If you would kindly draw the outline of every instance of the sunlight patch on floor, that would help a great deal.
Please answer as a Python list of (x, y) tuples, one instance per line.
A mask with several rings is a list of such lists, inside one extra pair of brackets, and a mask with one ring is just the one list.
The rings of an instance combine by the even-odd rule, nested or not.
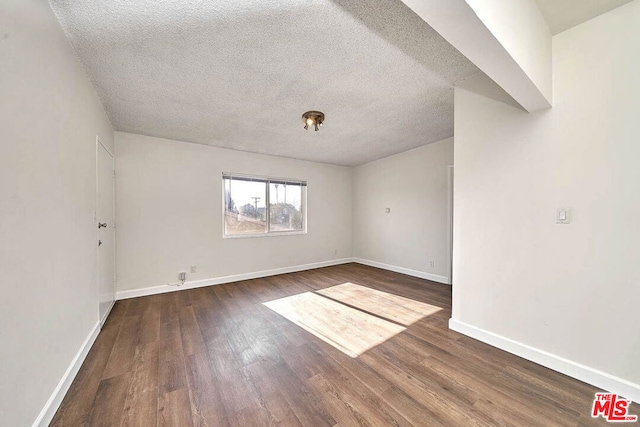
[(353, 358), (400, 333), (413, 323), (442, 309), (441, 308), (370, 288), (350, 283), (346, 283), (314, 292), (307, 292), (267, 302), (263, 304), (315, 336)]
[(396, 295), (348, 282), (343, 284), (317, 291), (318, 293), (352, 306), (403, 325), (408, 326), (425, 317), (440, 311), (440, 307), (435, 306)]

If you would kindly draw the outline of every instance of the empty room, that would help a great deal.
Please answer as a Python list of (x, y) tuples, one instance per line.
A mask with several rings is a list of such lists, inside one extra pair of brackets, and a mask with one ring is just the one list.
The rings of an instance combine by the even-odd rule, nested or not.
[(0, 426), (545, 426), (638, 425), (640, 412), (640, 143), (640, 0), (313, 0), (223, 1), (0, 0), (0, 265), (4, 293), (0, 301)]

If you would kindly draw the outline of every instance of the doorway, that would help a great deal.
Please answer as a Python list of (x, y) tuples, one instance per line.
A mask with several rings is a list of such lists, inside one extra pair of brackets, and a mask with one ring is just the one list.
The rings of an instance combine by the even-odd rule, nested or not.
[(99, 313), (101, 327), (105, 321), (115, 301), (115, 222), (114, 181), (115, 175), (113, 154), (96, 137), (96, 215), (97, 239), (97, 260), (99, 303)]

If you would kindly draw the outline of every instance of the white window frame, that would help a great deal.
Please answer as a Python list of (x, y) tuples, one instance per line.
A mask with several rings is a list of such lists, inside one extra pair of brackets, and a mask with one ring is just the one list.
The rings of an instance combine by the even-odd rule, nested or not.
[[(222, 237), (226, 239), (268, 237), (299, 235), (307, 234), (307, 181), (305, 180), (248, 174), (222, 172)], [(227, 235), (226, 230), (225, 215), (226, 213), (225, 180), (234, 178), (265, 183), (266, 194), (265, 195), (265, 218), (266, 224), (264, 233), (241, 234)], [(302, 224), (302, 230), (280, 231), (270, 231), (270, 184), (274, 182), (301, 186), (301, 202)]]

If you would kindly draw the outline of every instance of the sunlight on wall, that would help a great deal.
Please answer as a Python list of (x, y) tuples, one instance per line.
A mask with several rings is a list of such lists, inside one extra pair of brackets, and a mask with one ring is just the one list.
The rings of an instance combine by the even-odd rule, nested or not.
[(363, 286), (347, 283), (314, 292), (307, 292), (267, 302), (263, 304), (315, 336), (353, 358), (393, 337), (415, 322), (440, 310), (441, 308)]

